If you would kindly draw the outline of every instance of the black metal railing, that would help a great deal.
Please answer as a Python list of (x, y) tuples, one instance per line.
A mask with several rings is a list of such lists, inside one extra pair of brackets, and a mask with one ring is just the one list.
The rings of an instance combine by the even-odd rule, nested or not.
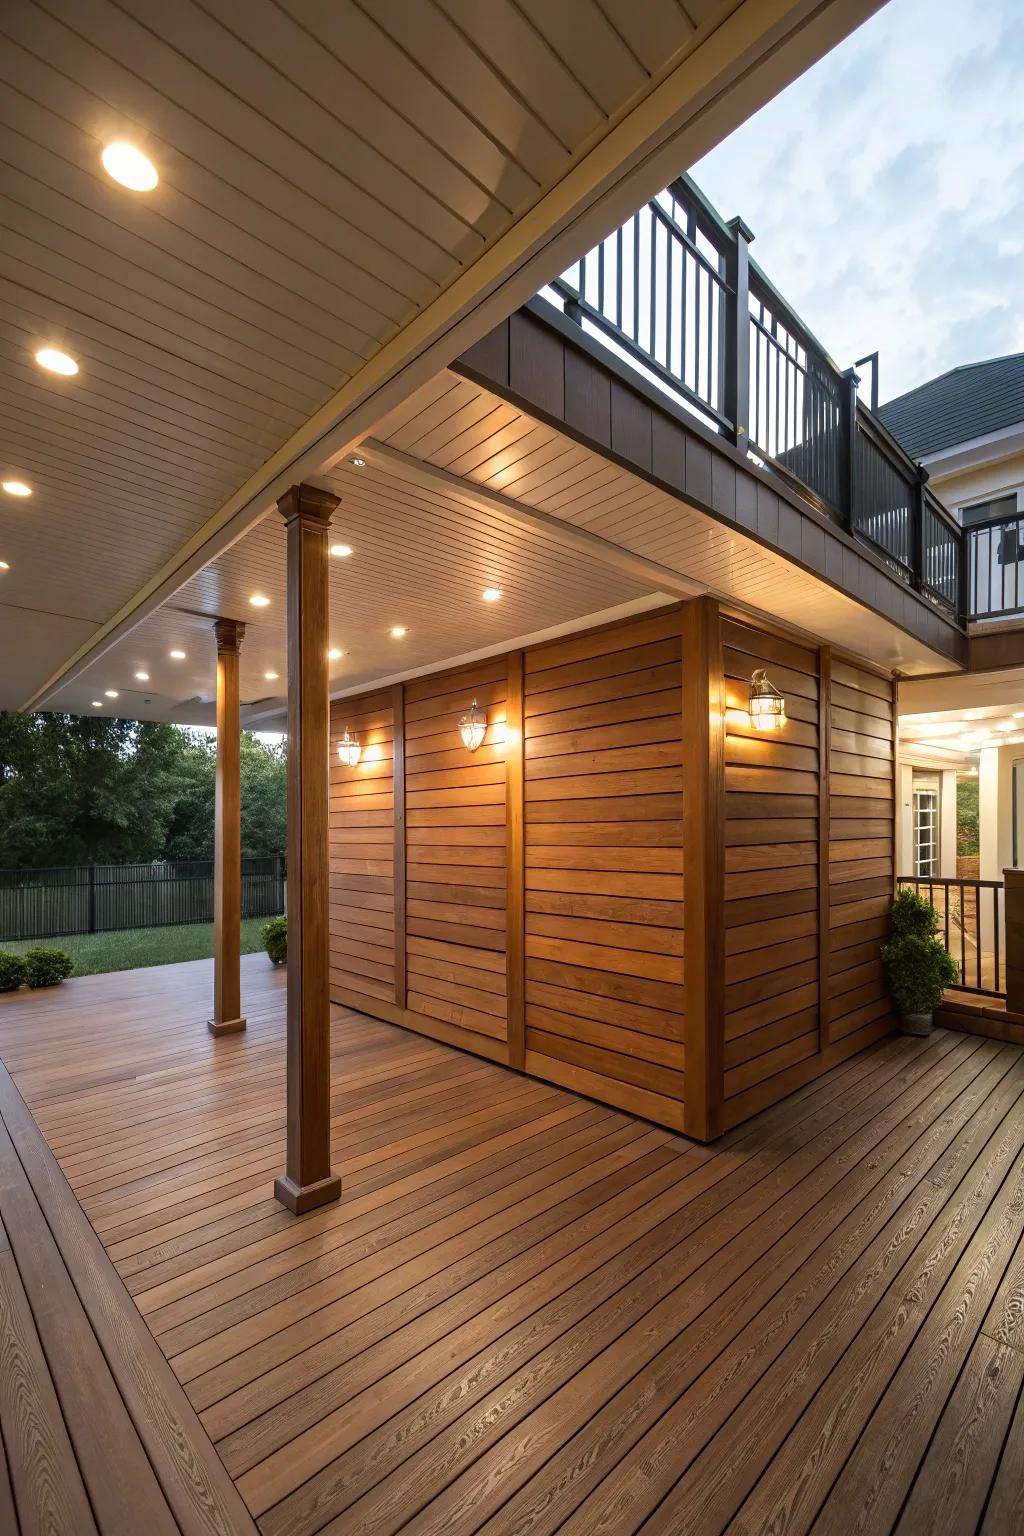
[[(52, 938), (77, 934), (209, 922), (213, 919), (213, 861), (119, 865), (70, 866), (57, 868), (0, 870), (0, 941)], [(242, 859), (242, 917), (274, 916), (285, 910), (286, 892), (285, 858), (278, 856)]]
[(1024, 613), (1024, 580), (1021, 569), (1024, 558), (1024, 515), (1015, 513), (969, 526), (965, 531), (968, 542), (968, 597), (970, 617), (978, 619), (1007, 618)]
[(962, 623), (969, 615), (963, 528), (927, 488), (927, 475), (858, 397), (856, 372), (839, 368), (749, 255), (751, 233), (739, 218), (725, 223), (689, 177), (683, 176), (639, 211), (548, 287), (568, 316), (598, 334), (616, 351), (761, 464), (790, 481), (806, 498), (885, 560), (892, 573)]
[(988, 996), (1005, 996), (1004, 958), (1005, 952), (1003, 881), (917, 876), (903, 876), (897, 882), (899, 888), (908, 887), (925, 897), (938, 913), (943, 941), (959, 967), (958, 989)]

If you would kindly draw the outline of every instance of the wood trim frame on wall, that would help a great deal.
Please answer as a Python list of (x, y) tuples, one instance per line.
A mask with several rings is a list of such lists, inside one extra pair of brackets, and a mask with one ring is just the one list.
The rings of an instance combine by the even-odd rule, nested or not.
[(830, 647), (821, 646), (818, 653), (819, 665), (818, 733), (819, 737), (818, 899), (818, 974), (819, 1050), (825, 1050), (831, 1042), (830, 1025), (830, 822), (831, 722), (831, 675), (832, 659)]
[(406, 887), (407, 883), (406, 844), (405, 689), (404, 683), (396, 683), (392, 690), (393, 732), (393, 768), (392, 773), (394, 818), (393, 845), (394, 978), (396, 1006), (405, 1009), (407, 1000)]
[(720, 611), (716, 600), (699, 596), (682, 608), (682, 660), (685, 985), (684, 1055), (685, 1066), (684, 1131), (702, 1142), (712, 1140), (722, 1132), (724, 1113), (725, 926), (724, 915), (724, 865), (720, 842), (725, 813), (725, 698)]
[(525, 806), (524, 697), (524, 653), (520, 650), (508, 654), (505, 757), (506, 773), (506, 888), (507, 910), (506, 948), (506, 1010), (509, 1065), (522, 1071), (525, 1062)]

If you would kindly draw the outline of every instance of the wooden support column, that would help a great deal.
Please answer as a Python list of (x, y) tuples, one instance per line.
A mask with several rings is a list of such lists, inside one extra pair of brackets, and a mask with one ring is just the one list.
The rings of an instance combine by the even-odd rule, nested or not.
[(328, 650), (329, 639), (328, 528), (339, 498), (324, 490), (306, 484), (292, 487), (277, 503), (287, 527), (288, 738), (287, 791), (288, 927), (287, 1028), (287, 1160), (285, 1173), (274, 1181), (275, 1198), (296, 1214), (339, 1198), (341, 1185), (330, 1164), (330, 1014), (328, 960), (329, 859), (328, 850), (328, 757), (329, 747)]
[(685, 952), (684, 1133), (703, 1141), (714, 1139), (723, 1130), (724, 1102), (725, 935), (724, 922), (725, 757), (725, 690), (719, 605), (713, 598), (698, 597), (685, 604), (682, 611), (683, 831)]
[(241, 1014), (240, 973), (241, 867), (240, 804), (240, 736), (239, 653), (245, 625), (230, 619), (218, 619), (214, 625), (217, 649), (215, 822), (214, 841), (214, 1013), (207, 1026), (214, 1036), (244, 1031), (247, 1023)]

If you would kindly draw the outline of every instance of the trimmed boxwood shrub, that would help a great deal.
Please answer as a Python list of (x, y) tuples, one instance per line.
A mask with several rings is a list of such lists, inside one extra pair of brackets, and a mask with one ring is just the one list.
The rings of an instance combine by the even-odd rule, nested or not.
[(17, 990), (22, 984), (25, 978), (25, 963), (21, 956), (12, 953), (0, 952), (0, 993)]
[(929, 902), (909, 888), (902, 888), (892, 902), (891, 938), (880, 948), (889, 992), (901, 1017), (931, 1014), (941, 1001), (944, 991), (958, 980), (958, 967), (938, 935), (939, 915)]
[(265, 949), (272, 963), (276, 965), (283, 964), (287, 958), (287, 916), (281, 916), (273, 919), (265, 925), (262, 931), (262, 937)]
[(58, 984), (72, 974), (74, 967), (73, 959), (66, 951), (38, 946), (26, 952), (25, 959), (25, 979), (29, 988), (39, 988)]

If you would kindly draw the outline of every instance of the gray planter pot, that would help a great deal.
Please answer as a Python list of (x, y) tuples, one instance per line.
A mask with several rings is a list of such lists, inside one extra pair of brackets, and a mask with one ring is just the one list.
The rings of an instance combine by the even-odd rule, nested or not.
[(902, 1033), (913, 1036), (928, 1036), (933, 1030), (933, 1017), (932, 1012), (927, 1013), (917, 1013), (904, 1015), (901, 1021)]

